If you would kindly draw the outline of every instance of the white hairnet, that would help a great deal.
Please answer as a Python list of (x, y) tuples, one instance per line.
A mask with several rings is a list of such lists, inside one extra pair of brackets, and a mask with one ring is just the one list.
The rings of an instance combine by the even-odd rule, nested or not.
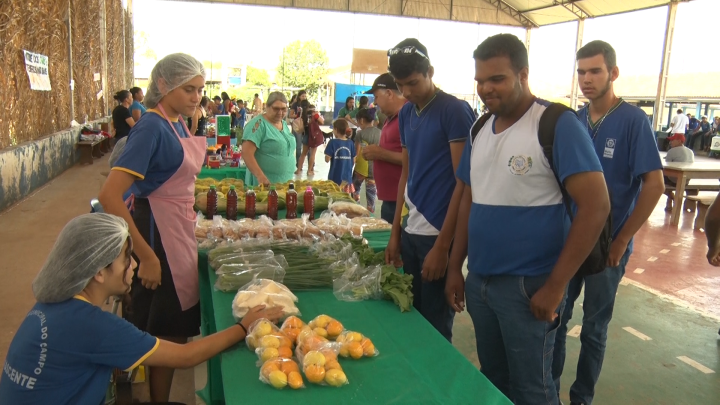
[[(189, 55), (181, 53), (175, 53), (167, 56), (160, 60), (154, 67), (151, 73), (147, 93), (145, 94), (144, 103), (147, 108), (154, 108), (166, 94), (188, 82), (190, 80), (197, 76), (205, 77), (205, 71), (201, 62)], [(158, 81), (162, 78), (165, 82), (167, 87), (163, 95), (158, 86)]]
[(122, 218), (103, 213), (83, 214), (73, 219), (64, 227), (44, 265), (32, 284), (33, 292), (37, 301), (43, 303), (52, 303), (61, 302), (71, 298), (82, 291), (91, 279), (102, 269), (108, 266), (123, 252), (123, 247), (129, 236), (128, 224)]
[(126, 136), (117, 141), (117, 142), (110, 156), (109, 161), (109, 165), (111, 168), (115, 166), (116, 161), (118, 160), (122, 153), (126, 145), (126, 144), (128, 137)]

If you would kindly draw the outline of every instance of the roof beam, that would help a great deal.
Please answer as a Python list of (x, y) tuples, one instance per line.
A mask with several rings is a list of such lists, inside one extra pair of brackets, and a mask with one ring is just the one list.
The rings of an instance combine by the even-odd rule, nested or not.
[(563, 7), (575, 15), (581, 20), (584, 20), (588, 18), (592, 18), (593, 16), (589, 14), (579, 6), (575, 4), (578, 0), (553, 0), (553, 5), (558, 5)]
[(484, 1), (496, 7), (498, 10), (507, 14), (522, 25), (522, 26), (532, 28), (539, 28), (539, 25), (537, 24), (529, 18), (527, 16), (510, 5), (503, 0), (486, 0)]

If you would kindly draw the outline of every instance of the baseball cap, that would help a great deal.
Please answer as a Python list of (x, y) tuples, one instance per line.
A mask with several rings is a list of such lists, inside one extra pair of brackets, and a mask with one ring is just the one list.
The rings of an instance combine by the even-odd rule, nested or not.
[(392, 75), (388, 73), (384, 73), (376, 78), (372, 86), (368, 91), (364, 92), (364, 94), (374, 94), (375, 91), (380, 89), (393, 90), (397, 90), (397, 86)]
[(668, 142), (669, 141), (672, 141), (677, 140), (682, 142), (683, 144), (685, 141), (685, 136), (682, 134), (674, 134), (674, 135), (667, 137)]
[(418, 39), (414, 38), (407, 38), (396, 45), (393, 49), (399, 49), (411, 47), (415, 48), (423, 54), (429, 61), (429, 55), (427, 49)]

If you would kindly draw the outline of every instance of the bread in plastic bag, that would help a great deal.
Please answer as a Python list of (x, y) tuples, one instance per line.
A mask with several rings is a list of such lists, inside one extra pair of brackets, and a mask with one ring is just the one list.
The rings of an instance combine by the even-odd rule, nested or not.
[(363, 357), (371, 357), (378, 356), (379, 352), (375, 347), (371, 340), (358, 332), (350, 331), (345, 331), (337, 338), (336, 343), (340, 344), (339, 352), (340, 356), (347, 358), (359, 359)]
[(261, 365), (260, 370), (259, 378), (263, 383), (268, 384), (279, 390), (288, 386), (293, 389), (298, 389), (305, 388), (304, 382), (302, 378), (298, 364), (290, 358), (275, 357), (266, 361)]
[(338, 215), (344, 214), (350, 219), (358, 217), (369, 217), (370, 213), (367, 209), (359, 204), (353, 202), (343, 201), (336, 202), (331, 202), (327, 208)]
[(267, 279), (255, 279), (250, 282), (239, 289), (233, 301), (232, 306), (233, 316), (239, 320), (247, 313), (249, 309), (259, 305), (264, 305), (268, 307), (282, 307), (283, 316), (299, 315), (300, 311), (295, 304), (297, 297), (293, 294), (283, 285)]

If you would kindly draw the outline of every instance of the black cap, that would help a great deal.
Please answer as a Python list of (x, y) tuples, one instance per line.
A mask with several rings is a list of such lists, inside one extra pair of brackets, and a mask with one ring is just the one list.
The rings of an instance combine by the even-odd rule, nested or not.
[(374, 94), (375, 91), (380, 89), (391, 90), (397, 90), (397, 86), (392, 75), (388, 73), (384, 73), (375, 79), (374, 84), (373, 82), (372, 88), (363, 93), (366, 94)]
[(416, 48), (421, 52), (429, 59), (429, 55), (427, 49), (418, 39), (414, 38), (407, 38), (396, 45), (394, 48), (403, 48), (412, 46)]

